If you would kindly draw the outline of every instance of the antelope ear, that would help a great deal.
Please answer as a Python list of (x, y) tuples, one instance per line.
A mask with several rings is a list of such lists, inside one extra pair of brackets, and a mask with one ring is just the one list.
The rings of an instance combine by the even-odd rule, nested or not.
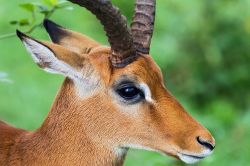
[(88, 37), (77, 32), (74, 32), (70, 30), (68, 30), (57, 24), (49, 20), (45, 19), (43, 24), (50, 37), (53, 42), (69, 49), (77, 53), (88, 53), (91, 49), (95, 47), (100, 46), (100, 44)]
[(73, 52), (70, 51), (58, 45), (39, 41), (32, 38), (24, 34), (17, 30), (17, 34), (18, 36), (24, 44), (27, 49), (31, 54), (33, 59), (38, 65), (41, 68), (48, 72), (53, 73), (60, 74), (70, 78), (74, 80), (78, 80), (83, 78), (79, 71), (82, 67), (83, 60), (77, 53)]

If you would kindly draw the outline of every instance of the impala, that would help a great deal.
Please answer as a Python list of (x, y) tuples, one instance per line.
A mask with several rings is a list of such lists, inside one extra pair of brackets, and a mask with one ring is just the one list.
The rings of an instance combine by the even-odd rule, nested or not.
[(215, 141), (209, 131), (191, 117), (165, 87), (161, 71), (157, 65), (149, 55), (150, 43), (153, 31), (156, 0), (137, 0), (133, 20), (129, 29), (125, 17), (107, 0), (70, 0), (70, 1), (88, 9), (98, 18), (104, 27), (111, 47), (104, 46), (84, 35), (66, 29), (48, 20), (44, 20), (44, 25), (54, 43), (39, 41), (17, 31), (17, 34), (39, 67), (48, 72), (64, 75), (66, 77), (47, 117), (39, 129), (31, 132), (12, 127), (4, 122), (0, 122), (0, 165), (20, 165), (24, 166), (35, 165), (68, 165), (122, 165), (129, 147), (155, 151), (175, 157), (187, 163), (193, 163), (211, 154), (215, 146)]

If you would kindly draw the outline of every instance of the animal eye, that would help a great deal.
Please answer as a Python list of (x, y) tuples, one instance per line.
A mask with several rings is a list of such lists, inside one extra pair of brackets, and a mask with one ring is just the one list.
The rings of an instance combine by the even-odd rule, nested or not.
[(116, 89), (116, 91), (120, 97), (121, 97), (125, 100), (129, 102), (134, 103), (141, 101), (143, 98), (144, 100), (144, 93), (138, 88), (134, 85), (130, 83), (126, 84), (124, 84), (120, 86)]

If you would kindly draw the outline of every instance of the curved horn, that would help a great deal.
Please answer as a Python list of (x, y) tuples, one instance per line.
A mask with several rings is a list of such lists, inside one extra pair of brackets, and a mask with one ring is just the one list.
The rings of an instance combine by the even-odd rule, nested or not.
[(122, 15), (118, 9), (118, 8), (114, 7), (109, 0), (68, 0), (70, 1), (81, 6), (86, 8), (94, 14), (100, 21), (104, 27), (104, 31), (105, 30), (108, 37), (109, 42), (111, 46), (112, 53), (111, 60), (113, 66), (116, 67), (123, 67), (135, 60), (136, 56), (136, 51), (134, 47), (133, 38), (127, 24), (126, 18)]
[(131, 24), (131, 31), (133, 36), (134, 42), (137, 52), (145, 54), (149, 54), (151, 39), (153, 34), (155, 17), (155, 12), (156, 0), (136, 0), (135, 14), (134, 14), (132, 23)]

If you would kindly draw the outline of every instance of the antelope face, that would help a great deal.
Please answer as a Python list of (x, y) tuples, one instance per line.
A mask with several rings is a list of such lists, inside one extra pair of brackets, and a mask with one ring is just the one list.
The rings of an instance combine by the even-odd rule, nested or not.
[[(126, 67), (126, 68), (114, 71), (114, 72), (110, 86), (113, 96), (112, 100), (120, 114), (119, 124), (121, 132), (117, 139), (122, 138), (121, 145), (123, 147), (146, 149), (152, 150), (177, 157), (187, 163), (193, 163), (211, 154), (215, 144), (214, 139), (207, 129), (201, 125), (190, 116), (173, 96), (169, 92), (165, 87), (160, 69), (158, 67), (148, 55), (139, 57), (139, 59)], [(113, 135), (112, 138), (116, 138), (118, 136)]]
[(101, 47), (93, 50), (89, 55), (90, 60), (102, 81), (99, 83), (102, 88), (97, 94), (100, 101), (95, 101), (101, 104), (101, 110), (103, 110), (100, 116), (95, 117), (96, 121), (95, 126), (89, 129), (93, 133), (92, 138), (95, 138), (95, 133), (98, 133), (101, 138), (96, 141), (110, 142), (109, 146), (113, 146), (123, 148), (136, 148), (156, 151), (177, 157), (187, 163), (193, 163), (202, 159), (211, 154), (216, 142), (209, 131), (191, 117), (165, 87), (161, 71), (150, 56), (146, 55), (142, 55), (132, 63), (123, 68), (113, 68), (111, 64), (100, 68), (100, 64), (105, 64), (109, 63), (110, 49)]
[(84, 127), (88, 136), (97, 142), (116, 149), (131, 148), (137, 148), (153, 150), (176, 157), (187, 163), (193, 163), (211, 154), (215, 146), (215, 140), (207, 130), (190, 116), (172, 95), (168, 91), (165, 87), (161, 71), (149, 55), (149, 47), (153, 29), (155, 6), (155, 0), (137, 0), (135, 14), (130, 31), (126, 26), (126, 22), (117, 9), (113, 7), (109, 1), (104, 1), (100, 0), (94, 1), (87, 0), (83, 1), (69, 0), (87, 8), (99, 18), (104, 26), (112, 48), (102, 46), (93, 40), (76, 32), (71, 31), (61, 27), (50, 21), (45, 20), (44, 25), (52, 40), (55, 44), (37, 41), (19, 32), (17, 33), (31, 53), (34, 60), (40, 67), (49, 72), (62, 74), (74, 82), (73, 88), (77, 98), (74, 102), (79, 104), (79, 108), (90, 107), (87, 116), (83, 110), (79, 110), (80, 120), (88, 124)]

